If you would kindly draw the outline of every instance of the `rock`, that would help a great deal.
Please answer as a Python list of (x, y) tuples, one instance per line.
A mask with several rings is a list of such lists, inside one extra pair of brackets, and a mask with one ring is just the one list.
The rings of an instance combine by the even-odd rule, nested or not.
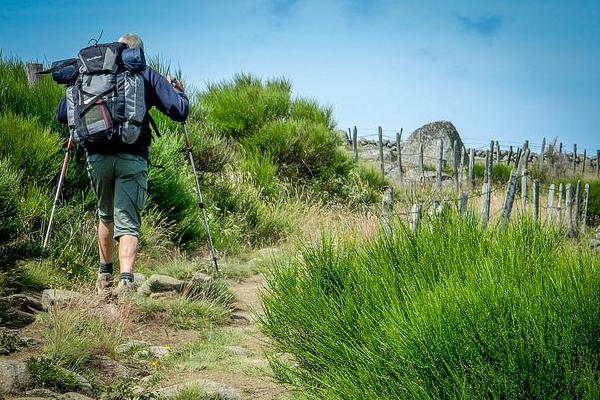
[(181, 390), (188, 389), (196, 389), (202, 397), (213, 397), (226, 400), (235, 399), (241, 399), (241, 392), (237, 389), (222, 383), (206, 379), (200, 379), (193, 381), (187, 382), (172, 386), (160, 389), (152, 393), (153, 396), (168, 398), (175, 397)]
[(595, 235), (598, 237), (600, 237), (600, 226), (598, 226), (595, 231)]
[(59, 400), (93, 400), (92, 398), (81, 394), (79, 393), (70, 392), (63, 394), (58, 397)]
[(25, 363), (9, 360), (0, 359), (0, 393), (16, 393), (24, 391), (31, 386), (32, 382), (31, 377), (28, 371)]
[(83, 296), (79, 293), (71, 291), (66, 290), (54, 289), (48, 289), (43, 291), (41, 303), (42, 303), (42, 308), (47, 311), (54, 307), (60, 308), (65, 307), (75, 301), (79, 299)]
[(0, 325), (10, 329), (21, 329), (35, 322), (35, 318), (32, 314), (19, 310), (11, 310), (7, 320), (1, 319), (0, 321)]
[(74, 372), (61, 367), (55, 367), (60, 371), (67, 375), (72, 376), (77, 382), (78, 387), (77, 388), (78, 392), (84, 394), (88, 396), (94, 396), (94, 390), (92, 386), (86, 378)]
[(166, 347), (162, 346), (150, 346), (148, 349), (149, 354), (155, 357), (160, 358), (164, 357), (164, 356), (170, 352)]
[(166, 292), (171, 291), (175, 291), (180, 292), (184, 284), (185, 283), (181, 280), (164, 275), (154, 274), (143, 283), (138, 289), (137, 293), (141, 295), (148, 296), (152, 293)]
[(124, 365), (119, 362), (114, 360), (109, 357), (103, 356), (97, 356), (90, 362), (90, 366), (102, 372), (104, 376), (111, 378), (127, 378), (135, 376), (135, 373)]
[(131, 340), (123, 344), (119, 345), (115, 348), (115, 352), (116, 352), (120, 354), (128, 353), (134, 350), (147, 347), (150, 345), (148, 342), (135, 340)]
[(59, 394), (52, 391), (52, 390), (40, 388), (41, 389), (34, 389), (26, 391), (25, 394), (30, 397), (44, 398), (53, 399), (59, 398)]
[(600, 240), (594, 239), (589, 239), (589, 243), (592, 248), (597, 250), (600, 251)]
[(186, 283), (186, 287), (185, 292), (191, 295), (201, 295), (210, 293), (211, 289), (213, 285), (214, 281), (213, 277), (207, 274), (197, 271), (190, 280)]
[(5, 298), (13, 307), (17, 307), (23, 311), (28, 311), (32, 312), (37, 311), (43, 311), (43, 306), (41, 301), (37, 298), (32, 295), (21, 293), (13, 294)]
[(134, 273), (134, 289), (136, 289), (136, 290), (146, 282), (147, 278), (147, 277), (145, 274), (141, 273)]
[(414, 167), (418, 165), (419, 143), (420, 136), (423, 146), (423, 165), (437, 166), (437, 161), (439, 157), (438, 140), (441, 139), (443, 144), (443, 158), (448, 165), (452, 165), (454, 157), (453, 154), (453, 145), (454, 141), (458, 141), (458, 150), (462, 147), (463, 143), (458, 132), (452, 123), (448, 121), (437, 121), (425, 125), (414, 131), (409, 137), (403, 146), (402, 151), (402, 159), (403, 165)]

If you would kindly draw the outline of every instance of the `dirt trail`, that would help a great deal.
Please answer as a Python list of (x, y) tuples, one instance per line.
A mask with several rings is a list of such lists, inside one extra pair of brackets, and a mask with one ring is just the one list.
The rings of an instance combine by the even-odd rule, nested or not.
[[(214, 328), (207, 336), (203, 343), (202, 351), (206, 367), (202, 366), (200, 371), (190, 371), (177, 373), (169, 379), (169, 384), (197, 379), (210, 379), (233, 387), (241, 391), (243, 399), (258, 399), (273, 400), (290, 399), (291, 395), (287, 389), (273, 380), (268, 363), (264, 355), (264, 349), (266, 345), (265, 337), (261, 334), (255, 322), (255, 312), (261, 313), (261, 307), (258, 292), (266, 280), (261, 274), (254, 274), (249, 277), (230, 281), (231, 290), (237, 298), (229, 325)], [(183, 342), (177, 346), (184, 346)], [(167, 383), (163, 382), (161, 386)]]

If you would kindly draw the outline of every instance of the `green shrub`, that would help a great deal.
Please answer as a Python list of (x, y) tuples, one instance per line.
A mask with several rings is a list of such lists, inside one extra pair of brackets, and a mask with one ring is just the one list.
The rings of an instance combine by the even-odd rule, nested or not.
[(9, 157), (14, 166), (23, 172), (29, 181), (35, 181), (43, 185), (48, 185), (49, 181), (57, 174), (60, 167), (59, 154), (61, 143), (60, 136), (41, 126), (37, 120), (30, 117), (23, 117), (9, 112), (0, 115), (0, 152), (0, 157)]
[(41, 357), (39, 358), (31, 358), (26, 361), (27, 368), (33, 382), (39, 387), (43, 387), (53, 389), (62, 392), (66, 392), (77, 391), (80, 386), (79, 382), (76, 376), (68, 371), (56, 366), (53, 361), (46, 358)]
[(289, 111), (288, 119), (301, 120), (310, 121), (321, 125), (327, 129), (333, 130), (335, 128), (336, 124), (333, 118), (333, 109), (330, 107), (326, 107), (320, 106), (318, 102), (312, 99), (299, 98), (294, 100)]
[(238, 74), (230, 81), (210, 84), (207, 91), (199, 95), (199, 107), (206, 120), (207, 127), (217, 132), (237, 138), (254, 134), (264, 125), (270, 122), (283, 119), (287, 114), (290, 104), (291, 83), (284, 79), (275, 79), (264, 82), (255, 76), (244, 74)]
[(62, 132), (66, 135), (67, 129), (55, 120), (55, 110), (60, 98), (64, 95), (65, 89), (53, 82), (50, 76), (42, 76), (38, 84), (33, 87), (29, 87), (23, 62), (15, 58), (7, 59), (3, 58), (0, 52), (0, 115), (10, 113), (18, 114), (26, 119), (33, 119), (37, 118), (41, 125), (57, 132)]
[[(24, 222), (19, 202), (20, 200), (20, 192), (21, 177), (13, 167), (8, 159), (0, 158), (0, 273), (12, 270), (16, 266), (18, 262), (33, 256), (39, 254), (39, 246), (32, 242), (23, 230), (24, 226)], [(7, 282), (3, 282), (0, 286), (4, 286)]]
[(26, 345), (26, 341), (20, 338), (18, 332), (10, 330), (0, 327), (0, 355), (7, 355), (19, 350)]
[[(415, 235), (402, 225), (395, 226), (395, 235), (381, 234), (367, 241), (355, 242), (341, 238), (327, 239), (318, 245), (304, 247), (296, 258), (277, 262), (261, 299), (266, 313), (261, 320), (262, 331), (273, 340), (271, 362), (279, 378), (295, 385), (312, 399), (524, 399), (592, 399), (600, 397), (600, 379), (597, 372), (600, 367), (600, 291), (599, 258), (586, 249), (578, 249), (560, 233), (526, 221), (508, 227), (483, 229), (476, 219), (460, 219), (450, 216), (444, 221), (427, 224)], [(284, 357), (279, 354), (292, 355), (294, 364)]]
[(508, 182), (510, 177), (510, 174), (513, 168), (510, 166), (503, 164), (495, 163), (492, 168), (492, 182), (504, 184)]

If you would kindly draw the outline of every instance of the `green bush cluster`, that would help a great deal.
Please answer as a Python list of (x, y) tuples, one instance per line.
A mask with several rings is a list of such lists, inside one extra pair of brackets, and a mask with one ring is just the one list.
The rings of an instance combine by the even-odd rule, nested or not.
[(598, 257), (567, 242), (562, 233), (545, 228), (526, 220), (508, 227), (483, 229), (476, 219), (449, 217), (442, 221), (434, 221), (413, 234), (403, 225), (396, 226), (393, 235), (382, 234), (366, 241), (357, 242), (340, 238), (325, 240), (317, 246), (302, 248), (296, 258), (276, 264), (262, 297), (265, 313), (261, 321), (263, 332), (271, 338), (274, 346), (271, 363), (277, 376), (284, 381), (295, 385), (312, 399), (574, 399), (596, 399), (600, 394), (600, 295), (600, 281)]

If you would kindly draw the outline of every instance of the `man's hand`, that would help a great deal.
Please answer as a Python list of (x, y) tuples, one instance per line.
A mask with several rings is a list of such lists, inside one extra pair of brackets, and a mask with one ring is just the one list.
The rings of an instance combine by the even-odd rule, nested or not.
[(171, 85), (172, 85), (175, 90), (182, 92), (184, 92), (184, 86), (182, 81), (174, 78), (171, 78), (168, 74), (166, 78)]

